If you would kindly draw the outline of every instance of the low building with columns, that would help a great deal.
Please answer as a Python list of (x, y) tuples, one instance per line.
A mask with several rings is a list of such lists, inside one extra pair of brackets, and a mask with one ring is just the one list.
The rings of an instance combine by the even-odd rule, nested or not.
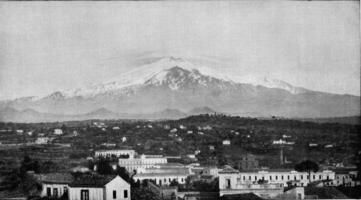
[[(245, 172), (240, 172), (230, 167), (227, 167), (219, 172), (219, 182), (220, 196), (227, 194), (232, 194), (253, 193), (261, 197), (266, 198), (273, 198), (284, 194), (284, 188), (288, 186), (297, 187), (303, 187), (308, 185), (310, 180), (312, 182), (323, 181), (331, 181), (335, 179), (335, 172), (328, 170), (326, 170), (314, 173), (312, 172), (310, 178), (308, 172), (299, 172), (292, 170), (285, 170), (287, 169), (261, 171)], [(295, 196), (304, 196), (301, 193)]]
[(129, 158), (134, 158), (136, 154), (135, 150), (130, 150), (114, 149), (108, 149), (106, 150), (99, 150), (95, 151), (95, 157), (110, 157), (114, 156), (118, 157), (123, 156), (129, 156)]

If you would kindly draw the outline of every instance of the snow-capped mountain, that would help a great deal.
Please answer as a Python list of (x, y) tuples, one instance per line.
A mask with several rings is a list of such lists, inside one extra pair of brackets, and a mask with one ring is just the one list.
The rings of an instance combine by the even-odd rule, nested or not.
[(86, 87), (56, 92), (44, 97), (21, 98), (13, 101), (5, 101), (0, 103), (0, 109), (10, 107), (19, 110), (32, 109), (42, 113), (48, 113), (66, 115), (79, 115), (99, 109), (105, 109), (115, 113), (145, 114), (150, 113), (157, 113), (161, 117), (162, 111), (169, 109), (176, 109), (182, 111), (191, 110), (196, 107), (208, 107), (223, 113), (243, 114), (248, 113), (258, 113), (254, 116), (269, 116), (273, 115), (289, 117), (329, 117), (359, 115), (360, 110), (360, 97), (348, 95), (339, 95), (313, 91), (291, 85), (283, 81), (266, 77), (244, 76), (238, 76), (227, 74), (209, 67), (196, 64), (181, 58), (168, 57), (156, 59), (152, 62), (136, 68), (128, 73), (122, 74), (105, 83), (95, 84)]
[[(184, 81), (196, 80), (201, 84), (205, 84), (206, 80), (204, 78), (205, 76), (216, 79), (235, 84), (236, 83), (248, 83), (257, 86), (257, 85), (270, 88), (277, 88), (285, 90), (294, 94), (304, 92), (307, 90), (302, 88), (293, 86), (290, 84), (283, 81), (267, 77), (251, 76), (238, 76), (226, 74), (223, 72), (204, 66), (196, 65), (182, 58), (168, 57), (165, 58), (161, 58), (155, 62), (141, 66), (127, 73), (123, 74), (111, 81), (104, 83), (91, 85), (87, 87), (68, 90), (61, 93), (68, 98), (79, 96), (86, 97), (93, 97), (97, 95), (112, 92), (116, 93), (118, 95), (130, 95), (137, 90), (137, 87), (146, 84), (160, 84), (168, 81), (170, 88), (174, 90), (178, 89), (179, 78), (183, 78), (189, 75), (191, 79), (183, 80)], [(184, 74), (180, 71), (185, 70)], [(171, 77), (173, 73), (177, 73)], [(179, 73), (176, 72), (177, 68)]]

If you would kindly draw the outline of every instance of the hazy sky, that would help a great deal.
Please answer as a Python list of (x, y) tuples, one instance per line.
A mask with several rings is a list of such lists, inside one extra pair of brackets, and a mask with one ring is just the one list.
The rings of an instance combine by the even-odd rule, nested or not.
[(92, 83), (101, 82), (136, 67), (132, 62), (137, 59), (149, 56), (170, 55), (181, 57), (190, 57), (199, 56), (218, 60), (217, 68), (239, 75), (258, 74), (280, 79), (295, 85), (315, 90), (338, 93), (360, 94), (360, 40), (359, 1), (279, 1), (275, 2), (261, 1), (183, 2), (157, 2), (0, 2), (0, 99), (16, 98), (20, 96), (43, 95), (54, 91), (83, 86)]

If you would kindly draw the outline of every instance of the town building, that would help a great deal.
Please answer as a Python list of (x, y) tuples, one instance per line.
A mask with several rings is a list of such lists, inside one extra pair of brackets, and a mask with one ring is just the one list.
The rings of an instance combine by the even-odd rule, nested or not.
[(233, 178), (229, 179), (234, 181), (233, 184), (254, 184), (260, 182), (266, 182), (270, 184), (277, 184), (281, 186), (302, 186), (300, 187), (306, 186), (311, 182), (317, 181), (335, 180), (335, 172), (328, 170), (317, 172), (312, 172), (310, 178), (308, 172), (298, 172), (293, 170), (281, 169), (276, 169), (272, 170), (265, 171), (263, 170), (259, 171), (250, 171), (240, 172), (234, 169), (231, 174), (226, 171), (219, 172), (221, 180), (221, 173), (222, 174), (226, 174), (226, 178), (223, 175), (222, 178), (227, 179), (227, 180), (222, 180), (228, 182), (226, 181), (231, 177)]
[(63, 133), (62, 129), (54, 129), (54, 134), (57, 135), (62, 135)]
[(258, 196), (265, 198), (273, 198), (282, 194), (283, 194), (284, 188), (285, 187), (281, 184), (271, 183), (261, 183), (255, 182), (251, 183), (247, 182), (242, 182), (242, 181), (239, 177), (239, 171), (236, 170), (230, 167), (226, 167), (226, 168), (220, 171), (219, 172), (219, 193), (220, 197), (227, 195), (237, 194), (252, 193), (256, 194)]
[(42, 190), (40, 196), (43, 197), (56, 197), (54, 198), (66, 197), (70, 200), (130, 200), (130, 184), (118, 176), (109, 176), (89, 175), (85, 175), (75, 178), (71, 174), (67, 173), (54, 173), (52, 174), (44, 174), (39, 176), (39, 179), (42, 183)]
[(114, 156), (118, 157), (123, 156), (129, 156), (130, 160), (132, 157), (133, 159), (136, 154), (137, 153), (133, 150), (127, 150), (115, 149), (112, 149), (108, 150), (99, 150), (95, 151), (95, 157), (110, 157)]
[(119, 158), (118, 163), (119, 166), (122, 167), (127, 168), (125, 169), (129, 172), (137, 171), (135, 172), (143, 171), (148, 168), (152, 168), (157, 164), (163, 164), (167, 163), (167, 158), (166, 158), (161, 155), (144, 155), (144, 154), (140, 156), (135, 156), (127, 158)]
[[(219, 193), (220, 197), (225, 196), (239, 194), (247, 194), (252, 193), (260, 197), (267, 199), (304, 199), (304, 191), (303, 187), (292, 187), (285, 191), (285, 184), (276, 181), (274, 182), (270, 181), (271, 177), (266, 180), (264, 175), (261, 175), (262, 179), (257, 179), (257, 177), (252, 181), (246, 180), (247, 179), (253, 179), (236, 170), (231, 167), (227, 166), (223, 170), (219, 171)], [(249, 175), (251, 176), (258, 176), (256, 175)], [(275, 175), (278, 176), (283, 176), (281, 175)]]
[(110, 177), (105, 177), (87, 176), (76, 180), (69, 184), (69, 200), (130, 200), (131, 196), (130, 195), (130, 184), (118, 176), (114, 177), (108, 176)]
[(361, 185), (361, 184), (360, 180), (357, 180), (358, 173), (357, 169), (335, 169), (335, 178), (332, 182), (326, 183), (329, 184), (331, 186), (340, 186), (349, 187), (353, 187)]
[(35, 144), (46, 144), (50, 142), (50, 138), (48, 137), (39, 137), (35, 140)]
[(73, 181), (73, 177), (68, 173), (50, 173), (48, 174), (43, 174), (39, 175), (38, 179), (42, 182), (42, 190), (40, 194), (41, 197), (46, 197), (44, 196), (51, 197), (62, 197), (64, 194), (68, 196), (69, 184)]
[(181, 165), (176, 166), (164, 165), (159, 165), (157, 168), (147, 169), (144, 170), (139, 173), (135, 174), (133, 177), (134, 180), (137, 181), (139, 180), (141, 182), (145, 180), (150, 181), (151, 181), (156, 184), (161, 186), (164, 185), (168, 185), (174, 181), (178, 182), (180, 184), (184, 184), (186, 183), (186, 179), (191, 173), (191, 172), (190, 168), (187, 168)]

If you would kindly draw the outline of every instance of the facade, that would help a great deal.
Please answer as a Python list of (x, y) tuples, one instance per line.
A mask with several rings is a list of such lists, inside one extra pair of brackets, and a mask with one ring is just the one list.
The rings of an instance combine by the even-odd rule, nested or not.
[(54, 134), (57, 135), (62, 135), (63, 133), (62, 129), (54, 129)]
[(47, 144), (50, 140), (50, 138), (48, 137), (38, 137), (35, 141), (36, 144)]
[(40, 196), (43, 197), (54, 197), (59, 198), (65, 196), (70, 200), (130, 200), (130, 184), (128, 183), (118, 176), (114, 177), (106, 177), (91, 175), (89, 175), (75, 179), (71, 175), (67, 173), (61, 174), (58, 173), (54, 174), (48, 174), (40, 175), (39, 179), (42, 183), (42, 190)]
[(224, 145), (230, 145), (231, 144), (230, 140), (223, 140), (222, 143)]
[[(301, 187), (305, 186), (309, 183), (308, 176), (308, 172), (301, 172), (285, 170), (269, 171), (245, 172), (240, 172), (230, 167), (228, 167), (223, 170), (219, 172), (219, 182), (220, 196), (227, 194), (254, 193), (261, 197), (268, 198), (272, 198), (283, 195), (284, 187), (293, 185), (295, 187), (299, 186)], [(325, 181), (329, 180), (331, 181), (335, 179), (335, 173), (328, 170), (326, 170), (321, 172), (311, 173), (311, 181)]]
[(167, 163), (167, 158), (166, 158), (161, 155), (144, 155), (144, 154), (137, 158), (133, 157), (127, 158), (119, 158), (118, 163), (119, 166), (122, 167), (126, 168), (128, 172), (133, 172), (134, 170), (138, 172), (143, 171), (148, 168), (153, 168), (158, 164), (163, 164)]
[(152, 181), (156, 184), (161, 186), (164, 185), (169, 185), (172, 181), (176, 181), (180, 184), (185, 184), (186, 182), (186, 178), (190, 175), (187, 173), (140, 173), (142, 174), (137, 174), (134, 176), (133, 177), (135, 181), (139, 181), (138, 180), (141, 182), (145, 180)]
[(358, 174), (357, 170), (341, 170), (335, 172), (335, 179), (331, 182), (325, 183), (331, 186), (337, 186), (354, 187), (360, 185), (361, 185), (360, 181), (358, 180), (356, 180), (356, 178)]
[(41, 197), (61, 197), (68, 194), (69, 186), (69, 184), (73, 181), (73, 177), (70, 174), (66, 173), (52, 173), (48, 174), (40, 174), (39, 179), (42, 183), (42, 190), (40, 194)]
[(335, 178), (335, 172), (328, 170), (326, 170), (314, 173), (312, 172), (311, 174), (310, 181), (308, 175), (308, 172), (299, 172), (292, 170), (273, 170), (271, 171), (267, 171), (245, 172), (241, 172), (238, 174), (238, 178), (240, 182), (247, 183), (253, 183), (258, 181), (261, 180), (267, 181), (269, 183), (284, 184), (282, 185), (286, 186), (290, 184), (296, 186), (307, 186), (311, 180), (311, 182), (317, 181), (328, 180), (334, 180)]
[(124, 150), (118, 149), (114, 149), (112, 150), (99, 150), (95, 151), (95, 157), (111, 157), (113, 155), (117, 157), (129, 155), (129, 158), (134, 158), (136, 154), (137, 153), (133, 150)]
[(172, 181), (176, 181), (180, 184), (185, 184), (186, 180), (186, 178), (191, 174), (191, 169), (180, 164), (174, 164), (168, 163), (170, 164), (161, 164), (157, 165), (153, 168), (149, 168), (142, 171), (141, 171), (133, 176), (134, 180), (142, 182), (143, 180), (154, 181), (152, 182), (158, 185), (169, 185)]
[(130, 184), (128, 183), (118, 176), (112, 178), (108, 177), (109, 178), (95, 178), (91, 177), (90, 179), (76, 180), (71, 183), (69, 189), (69, 200), (130, 200)]

